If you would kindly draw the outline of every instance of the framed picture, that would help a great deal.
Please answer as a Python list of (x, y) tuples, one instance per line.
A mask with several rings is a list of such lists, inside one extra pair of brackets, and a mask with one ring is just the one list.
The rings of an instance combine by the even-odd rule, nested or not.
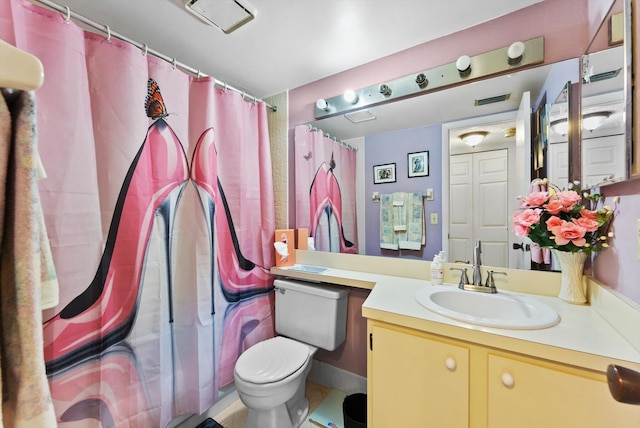
[(408, 178), (416, 177), (429, 176), (429, 151), (424, 151), (422, 152), (418, 152), (408, 153)]
[(397, 164), (393, 163), (378, 165), (373, 166), (373, 170), (374, 184), (389, 183), (396, 182), (396, 165)]

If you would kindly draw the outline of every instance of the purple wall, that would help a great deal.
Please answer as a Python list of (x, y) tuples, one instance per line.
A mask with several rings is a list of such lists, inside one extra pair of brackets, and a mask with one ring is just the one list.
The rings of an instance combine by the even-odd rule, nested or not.
[[(396, 131), (365, 137), (365, 186), (366, 204), (365, 208), (366, 228), (366, 255), (383, 255), (389, 257), (397, 257), (430, 260), (442, 249), (442, 226), (440, 222), (442, 215), (442, 173), (441, 124)], [(425, 193), (427, 188), (434, 188), (434, 201), (424, 200), (426, 229), (426, 245), (420, 250), (382, 250), (379, 245), (380, 241), (380, 203), (371, 201), (371, 193), (388, 194), (395, 192), (414, 192)], [(408, 178), (408, 153), (429, 151), (429, 176)], [(373, 184), (373, 165), (396, 163), (396, 183)], [(438, 224), (433, 225), (429, 222), (431, 213), (438, 213)]]

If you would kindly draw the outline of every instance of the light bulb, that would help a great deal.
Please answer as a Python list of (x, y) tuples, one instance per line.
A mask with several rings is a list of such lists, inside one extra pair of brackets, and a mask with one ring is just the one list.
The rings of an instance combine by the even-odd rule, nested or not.
[(348, 103), (354, 104), (357, 103), (358, 99), (358, 97), (354, 90), (348, 89), (350, 90), (345, 91), (344, 95), (343, 96), (345, 101)]

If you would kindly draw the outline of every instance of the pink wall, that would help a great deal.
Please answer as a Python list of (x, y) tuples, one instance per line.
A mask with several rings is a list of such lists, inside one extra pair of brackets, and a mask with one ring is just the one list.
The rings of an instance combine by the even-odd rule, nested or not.
[(611, 242), (611, 247), (601, 252), (595, 259), (593, 269), (595, 277), (635, 302), (640, 303), (640, 262), (637, 249), (638, 241), (637, 223), (640, 218), (640, 180), (635, 180), (608, 186), (601, 189), (602, 193), (606, 196), (606, 203), (612, 205), (612, 200), (616, 195), (621, 198), (613, 224), (614, 238)]
[[(289, 91), (289, 111), (290, 141), (294, 141), (292, 131), (296, 125), (313, 121), (313, 105), (318, 98), (327, 98), (341, 93), (348, 88), (360, 88), (455, 61), (462, 54), (473, 55), (506, 46), (516, 40), (525, 40), (543, 35), (545, 39), (545, 64), (582, 56), (594, 31), (593, 24), (598, 16), (603, 16), (611, 0), (546, 0), (535, 5), (477, 26), (406, 50), (370, 63)], [(607, 196), (620, 195), (622, 199), (619, 213), (613, 222), (617, 235), (612, 247), (597, 257), (594, 267), (596, 277), (640, 304), (640, 287), (637, 282), (640, 277), (640, 262), (636, 258), (635, 220), (640, 217), (640, 186), (637, 182), (624, 183), (605, 188), (604, 192)], [(350, 296), (349, 308), (350, 312), (347, 341), (340, 349), (331, 353), (319, 353), (317, 358), (333, 365), (364, 376), (366, 372), (366, 320), (360, 316), (359, 309), (368, 293), (360, 290)], [(593, 9), (589, 15), (587, 5)], [(288, 147), (293, 153), (293, 143)]]

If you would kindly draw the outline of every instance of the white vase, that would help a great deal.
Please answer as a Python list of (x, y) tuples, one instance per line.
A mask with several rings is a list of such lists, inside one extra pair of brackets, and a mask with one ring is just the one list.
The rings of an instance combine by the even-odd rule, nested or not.
[(567, 302), (575, 304), (582, 304), (586, 303), (585, 287), (583, 277), (584, 264), (587, 256), (585, 252), (577, 252), (575, 253), (553, 250), (554, 254), (560, 262), (561, 274), (561, 287), (558, 297)]

